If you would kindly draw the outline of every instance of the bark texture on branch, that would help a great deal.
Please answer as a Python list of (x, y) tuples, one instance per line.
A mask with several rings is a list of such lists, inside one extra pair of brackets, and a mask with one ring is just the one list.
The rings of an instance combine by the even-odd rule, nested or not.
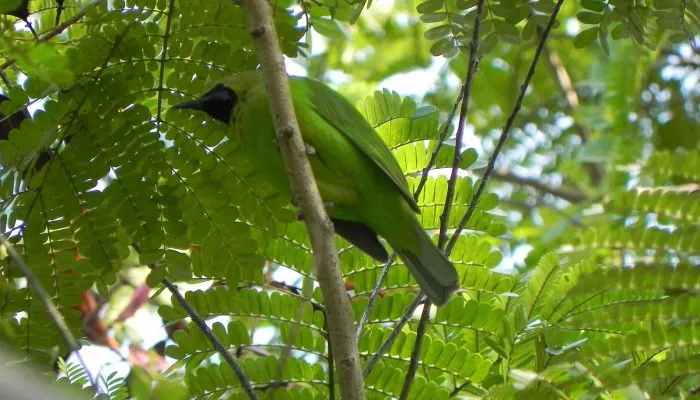
[(328, 317), (327, 325), (343, 400), (364, 400), (364, 385), (354, 333), (354, 320), (353, 313), (344, 285), (334, 244), (333, 226), (324, 208), (307, 156), (294, 111), (283, 57), (279, 47), (278, 39), (267, 0), (241, 0), (240, 4), (247, 12), (249, 18), (250, 30), (262, 68), (267, 93), (270, 103), (279, 146), (281, 150), (293, 190), (302, 213), (311, 241), (319, 285), (323, 295)]

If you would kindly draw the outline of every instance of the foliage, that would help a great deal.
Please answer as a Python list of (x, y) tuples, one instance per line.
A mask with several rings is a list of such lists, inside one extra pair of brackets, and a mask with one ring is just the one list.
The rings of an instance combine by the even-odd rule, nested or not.
[[(0, 232), (12, 242), (45, 288), (75, 336), (120, 353), (119, 343), (133, 343), (128, 353), (129, 377), (99, 372), (96, 383), (103, 398), (245, 398), (242, 384), (180, 303), (163, 294), (163, 278), (194, 288), (185, 298), (211, 326), (215, 337), (237, 359), (260, 398), (323, 399), (339, 395), (329, 343), (324, 300), (317, 287), (308, 237), (293, 208), (252, 169), (225, 126), (169, 108), (202, 93), (219, 77), (257, 67), (245, 13), (230, 0), (30, 1), (26, 18), (36, 37), (9, 7), (0, 8), (0, 66), (4, 83), (0, 100)], [(665, 398), (689, 396), (700, 388), (700, 146), (697, 42), (700, 34), (699, 3), (681, 0), (627, 1), (564, 1), (489, 185), (449, 255), (460, 275), (460, 291), (428, 321), (409, 398), (481, 397), (486, 398)], [(487, 160), (494, 148), (556, 2), (485, 0), (480, 29), (480, 56), (465, 120), (474, 131), (468, 146), (454, 141), (458, 117), (450, 112), (465, 77), (478, 0), (395, 1), (390, 7), (372, 1), (272, 1), (282, 51), (316, 78), (327, 81), (354, 102), (396, 156), (421, 209), (420, 222), (434, 236), (443, 224), (451, 235), (474, 198)], [(26, 359), (47, 366), (57, 360), (58, 374), (80, 388), (90, 381), (82, 365), (63, 361), (68, 349), (44, 306), (0, 247), (0, 338), (24, 353)], [(364, 364), (379, 350), (418, 293), (418, 285), (399, 261), (390, 267), (357, 345)], [(411, 317), (365, 382), (369, 398), (399, 398), (417, 339), (418, 320)], [(342, 271), (358, 324), (384, 267), (337, 237)], [(144, 350), (148, 333), (140, 323), (157, 319), (168, 339)], [(427, 67), (434, 86), (415, 97), (410, 73)], [(455, 156), (458, 170), (448, 217), (442, 220)], [(401, 94), (384, 87), (402, 75)]]

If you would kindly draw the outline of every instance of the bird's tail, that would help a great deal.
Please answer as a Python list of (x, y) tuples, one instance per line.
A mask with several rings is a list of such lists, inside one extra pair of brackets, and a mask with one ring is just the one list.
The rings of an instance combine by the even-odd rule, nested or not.
[(419, 239), (417, 247), (410, 249), (393, 248), (409, 269), (414, 277), (433, 304), (442, 305), (448, 300), (450, 295), (458, 288), (459, 282), (457, 271), (454, 266), (444, 254), (433, 243), (428, 235), (416, 221)]

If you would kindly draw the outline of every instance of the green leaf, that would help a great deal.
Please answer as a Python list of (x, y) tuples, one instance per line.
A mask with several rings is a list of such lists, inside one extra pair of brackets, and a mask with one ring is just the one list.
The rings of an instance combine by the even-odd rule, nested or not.
[(600, 23), (603, 15), (598, 13), (586, 11), (582, 11), (577, 13), (576, 16), (579, 21), (586, 24), (590, 24), (595, 25)]
[(577, 48), (582, 48), (587, 46), (594, 42), (598, 35), (599, 29), (596, 27), (590, 28), (580, 32), (574, 39), (574, 46)]
[(23, 0), (3, 0), (1, 1), (0, 2), (0, 13), (5, 14), (9, 14), (9, 13), (14, 11), (22, 5)]
[(607, 6), (605, 1), (599, 0), (581, 0), (581, 3), (582, 7), (586, 9), (597, 13), (602, 12), (606, 9)]
[(463, 169), (467, 169), (471, 166), (477, 161), (478, 157), (478, 152), (474, 148), (470, 148), (461, 153), (461, 159), (459, 165), (459, 167)]
[(451, 31), (450, 25), (440, 25), (426, 31), (424, 34), (425, 38), (429, 40), (436, 40), (444, 37), (448, 35)]
[(422, 22), (429, 23), (434, 23), (441, 22), (447, 19), (447, 13), (443, 12), (432, 12), (434, 13), (421, 14), (420, 18)]
[(419, 4), (416, 8), (416, 11), (421, 14), (429, 14), (439, 10), (444, 6), (444, 0), (429, 0)]
[(538, 0), (533, 4), (533, 8), (537, 11), (546, 14), (550, 14), (554, 11), (555, 7), (555, 5), (553, 1), (549, 0)]
[(324, 18), (313, 18), (311, 22), (312, 27), (319, 33), (324, 36), (331, 38), (343, 38), (348, 39), (349, 35), (345, 31), (336, 19)]
[(661, 10), (662, 9), (667, 9), (678, 8), (681, 6), (682, 0), (654, 0), (653, 4), (655, 9)]

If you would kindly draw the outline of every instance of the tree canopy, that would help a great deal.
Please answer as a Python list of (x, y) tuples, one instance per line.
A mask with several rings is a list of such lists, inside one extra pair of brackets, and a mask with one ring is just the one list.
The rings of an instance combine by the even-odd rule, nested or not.
[[(460, 398), (688, 398), (700, 392), (700, 8), (698, 0), (392, 0), (283, 0), (270, 3), (280, 44), (290, 70), (324, 81), (355, 104), (395, 154), (421, 210), (420, 222), (459, 269), (460, 291), (442, 308), (421, 307), (418, 284), (396, 257), (384, 266), (335, 236), (341, 271), (359, 332), (358, 348), (367, 398), (435, 399)], [(0, 5), (0, 225), (0, 340), (16, 359), (56, 371), (61, 380), (82, 388), (88, 398), (252, 398), (297, 399), (340, 398), (324, 299), (319, 288), (308, 234), (296, 210), (250, 166), (228, 126), (169, 107), (204, 93), (216, 79), (259, 66), (245, 9), (229, 0), (1, 0)], [(76, 353), (77, 341), (86, 350), (100, 345), (118, 353), (129, 374), (92, 370)]]

